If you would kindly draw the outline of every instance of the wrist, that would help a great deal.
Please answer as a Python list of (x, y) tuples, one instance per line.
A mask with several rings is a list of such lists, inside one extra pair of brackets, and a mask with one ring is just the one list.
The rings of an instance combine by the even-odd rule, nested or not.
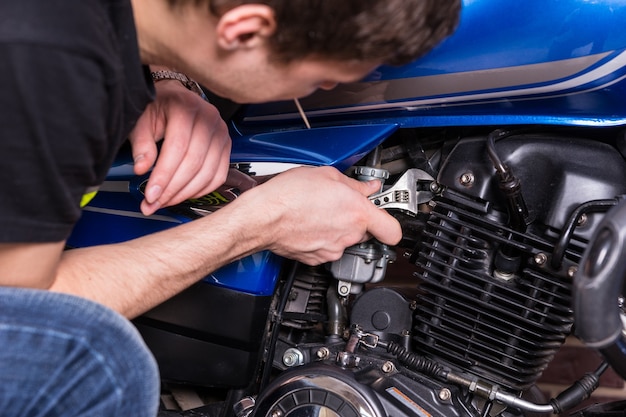
[(200, 86), (197, 82), (190, 78), (185, 74), (180, 72), (167, 69), (159, 69), (151, 71), (151, 76), (154, 83), (161, 81), (168, 80), (173, 80), (177, 81), (181, 84), (187, 89), (197, 94), (204, 99), (207, 100), (206, 96)]

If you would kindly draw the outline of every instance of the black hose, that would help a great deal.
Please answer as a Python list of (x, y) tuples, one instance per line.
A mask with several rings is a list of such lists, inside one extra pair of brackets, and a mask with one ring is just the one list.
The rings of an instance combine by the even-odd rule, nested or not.
[(509, 214), (509, 222), (511, 227), (518, 232), (524, 233), (527, 227), (531, 222), (528, 210), (521, 192), (521, 182), (514, 174), (510, 168), (503, 163), (495, 148), (495, 141), (511, 135), (512, 133), (508, 131), (497, 129), (490, 133), (487, 137), (487, 152), (493, 164), (499, 179), (499, 186), (506, 198)]
[(602, 362), (595, 372), (585, 374), (581, 379), (577, 381), (571, 386), (562, 392), (550, 401), (556, 415), (572, 408), (580, 403), (590, 397), (593, 392), (599, 385), (599, 379), (603, 372), (608, 368), (608, 364), (606, 362)]
[(380, 342), (381, 346), (384, 346), (388, 352), (397, 357), (400, 362), (413, 371), (420, 372), (432, 377), (445, 377), (445, 369), (437, 362), (416, 354), (407, 350), (402, 346), (392, 341), (386, 343)]

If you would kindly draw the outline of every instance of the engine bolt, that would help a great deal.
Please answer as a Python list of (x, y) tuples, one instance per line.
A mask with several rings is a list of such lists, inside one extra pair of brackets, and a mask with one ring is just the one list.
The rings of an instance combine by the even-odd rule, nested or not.
[(582, 213), (578, 219), (577, 220), (577, 226), (579, 227), (583, 226), (587, 223), (588, 219), (588, 217), (586, 213)]
[(465, 172), (467, 173), (462, 174), (460, 178), (460, 183), (465, 186), (470, 186), (474, 183), (475, 179), (474, 175), (470, 172)]
[(276, 409), (271, 412), (271, 417), (282, 417), (283, 415), (282, 411), (278, 409)]
[(381, 368), (384, 373), (389, 373), (393, 371), (394, 371), (395, 367), (393, 363), (389, 361), (388, 361), (384, 363)]
[(441, 192), (443, 187), (438, 183), (436, 181), (432, 181), (434, 182), (431, 182), (429, 187), (431, 192), (432, 192), (435, 194), (437, 194)]
[(289, 348), (284, 352), (282, 360), (284, 365), (288, 367), (292, 367), (302, 365), (304, 362), (304, 358), (303, 354), (299, 349)]
[(573, 278), (576, 273), (577, 273), (578, 269), (578, 267), (576, 266), (572, 266), (568, 268), (567, 272), (567, 276), (571, 278)]
[(328, 348), (324, 347), (318, 349), (316, 353), (317, 358), (322, 359), (327, 359), (330, 355), (330, 351)]
[(547, 255), (546, 255), (543, 253), (537, 253), (534, 257), (534, 263), (540, 266), (544, 265), (547, 261)]
[(351, 288), (346, 285), (340, 285), (338, 289), (339, 295), (343, 296), (347, 296), (349, 293), (350, 289)]
[(447, 388), (444, 388), (440, 390), (438, 396), (441, 401), (449, 401), (452, 395), (451, 391)]

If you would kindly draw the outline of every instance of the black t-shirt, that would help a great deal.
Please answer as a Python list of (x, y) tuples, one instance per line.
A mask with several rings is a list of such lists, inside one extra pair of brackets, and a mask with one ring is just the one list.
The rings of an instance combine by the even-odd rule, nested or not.
[(49, 242), (65, 240), (80, 215), (80, 200), (86, 191), (102, 182), (118, 150), (145, 107), (153, 97), (153, 87), (147, 76), (147, 70), (140, 62), (130, 0), (0, 0), (0, 242)]

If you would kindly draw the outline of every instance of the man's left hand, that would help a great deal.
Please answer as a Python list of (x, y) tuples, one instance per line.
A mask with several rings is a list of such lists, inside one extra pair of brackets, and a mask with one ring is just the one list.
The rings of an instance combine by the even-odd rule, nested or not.
[[(141, 204), (141, 211), (148, 216), (162, 207), (177, 204), (187, 199), (206, 195), (221, 185), (227, 177), (230, 159), (231, 142), (226, 125), (215, 107), (174, 80), (167, 80), (156, 83), (156, 100), (147, 107), (129, 136), (134, 160), (134, 170), (137, 175), (143, 175), (153, 168), (145, 190), (145, 197)], [(160, 154), (157, 148), (157, 143), (164, 138)]]

